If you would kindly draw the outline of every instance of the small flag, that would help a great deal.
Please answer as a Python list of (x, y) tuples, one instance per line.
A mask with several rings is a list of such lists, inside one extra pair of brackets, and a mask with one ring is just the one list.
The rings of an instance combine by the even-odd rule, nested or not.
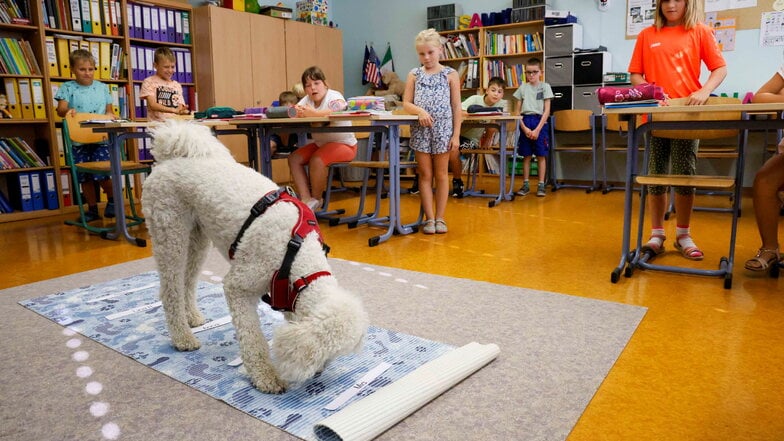
[(363, 83), (366, 84), (370, 83), (375, 87), (379, 87), (382, 82), (380, 68), (380, 62), (372, 46), (370, 46), (369, 51), (369, 55), (365, 64), (364, 74), (363, 79)]
[(368, 83), (367, 68), (369, 60), (370, 55), (369, 54), (369, 50), (367, 44), (365, 45), (364, 56), (362, 66), (363, 71), (362, 78), (362, 84), (364, 85)]
[(387, 50), (381, 63), (381, 67), (380, 69), (382, 73), (392, 72), (395, 70), (394, 65), (391, 49), (391, 45), (388, 44)]

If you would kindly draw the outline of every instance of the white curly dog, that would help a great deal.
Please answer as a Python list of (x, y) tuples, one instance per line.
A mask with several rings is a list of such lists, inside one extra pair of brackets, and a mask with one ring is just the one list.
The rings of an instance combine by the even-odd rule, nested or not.
[(152, 151), (157, 163), (144, 183), (142, 201), (154, 247), (154, 255), (160, 275), (160, 296), (174, 347), (182, 351), (197, 350), (201, 345), (190, 328), (204, 324), (205, 319), (198, 309), (195, 294), (197, 279), (211, 241), (232, 264), (224, 279), (224, 289), (244, 364), (254, 386), (265, 393), (281, 393), (291, 384), (306, 380), (322, 369), (329, 360), (356, 350), (361, 346), (368, 324), (368, 318), (359, 298), (341, 287), (331, 271), (317, 230), (305, 236), (291, 266), (289, 281), (300, 281), (316, 272), (321, 276), (309, 281), (296, 299), (294, 311), (284, 312), (286, 323), (275, 329), (271, 351), (261, 331), (257, 307), (263, 294), (269, 292), (274, 272), (280, 268), (292, 237), (292, 228), (300, 219), (300, 211), (291, 200), (273, 204), (252, 222), (242, 235), (232, 259), (228, 252), (254, 206), (263, 196), (278, 189), (275, 183), (253, 170), (236, 162), (226, 148), (211, 133), (207, 127), (190, 122), (172, 121), (153, 129)]

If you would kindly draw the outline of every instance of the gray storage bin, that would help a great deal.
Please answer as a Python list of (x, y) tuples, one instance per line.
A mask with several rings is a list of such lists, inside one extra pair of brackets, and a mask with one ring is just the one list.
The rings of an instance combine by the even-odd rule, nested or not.
[(545, 56), (571, 55), (576, 48), (581, 48), (583, 41), (583, 31), (582, 26), (576, 23), (562, 25), (550, 26), (545, 27), (544, 31), (545, 41)]
[(559, 57), (545, 58), (545, 75), (544, 80), (552, 86), (561, 86), (572, 85), (573, 81), (573, 57), (571, 56)]
[(572, 100), (574, 109), (581, 109), (590, 110), (595, 114), (601, 113), (601, 107), (596, 96), (596, 91), (602, 85), (599, 84), (595, 85), (575, 86)]

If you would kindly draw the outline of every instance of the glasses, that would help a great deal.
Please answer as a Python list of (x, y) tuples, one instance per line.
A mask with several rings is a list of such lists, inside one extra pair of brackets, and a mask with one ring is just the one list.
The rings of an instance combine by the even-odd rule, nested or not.
[(539, 73), (540, 71), (538, 70), (534, 70), (536, 71), (525, 71), (525, 74), (528, 75), (534, 75)]

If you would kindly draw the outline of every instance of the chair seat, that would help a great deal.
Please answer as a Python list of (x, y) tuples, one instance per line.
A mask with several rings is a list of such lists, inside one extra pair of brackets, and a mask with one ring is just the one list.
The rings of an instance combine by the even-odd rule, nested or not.
[[(109, 161), (97, 161), (95, 162), (85, 162), (76, 164), (77, 170), (85, 172), (92, 172), (104, 174), (109, 174), (111, 171), (111, 166)], [(122, 173), (131, 172), (140, 172), (150, 169), (150, 165), (134, 161), (122, 161), (121, 166)]]
[(691, 187), (710, 188), (723, 189), (732, 188), (735, 184), (735, 179), (729, 177), (698, 175), (645, 175), (643, 176), (637, 176), (635, 180), (638, 184), (645, 185), (655, 185), (676, 186)]

